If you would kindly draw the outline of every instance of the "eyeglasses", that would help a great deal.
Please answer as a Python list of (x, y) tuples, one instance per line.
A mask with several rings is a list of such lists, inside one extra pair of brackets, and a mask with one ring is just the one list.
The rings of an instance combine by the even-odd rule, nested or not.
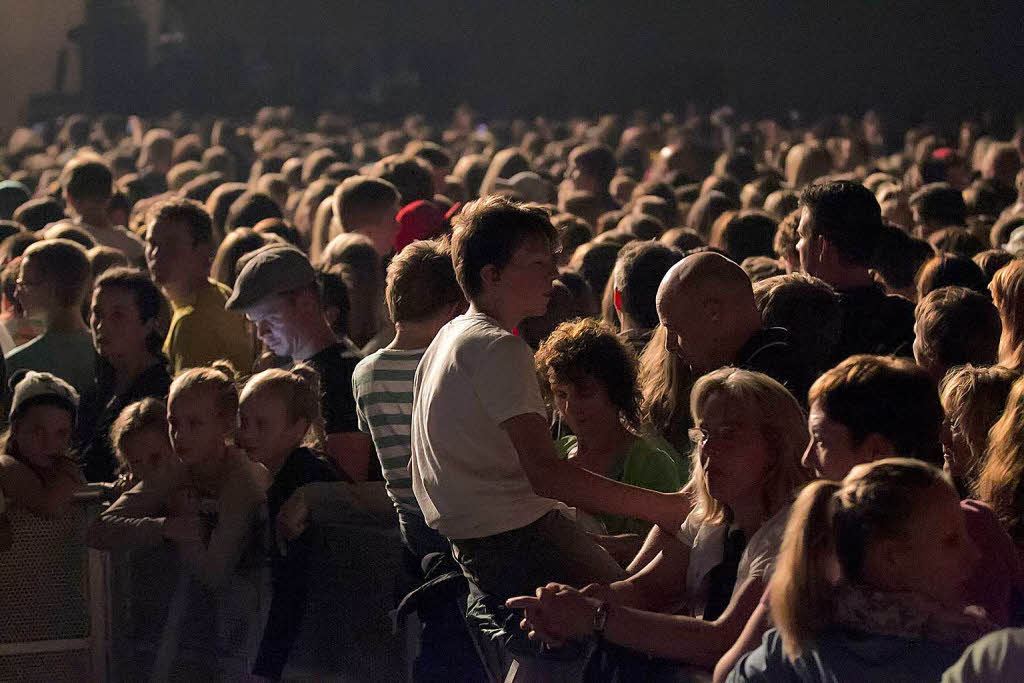
[(697, 447), (705, 447), (708, 442), (713, 439), (720, 442), (731, 442), (736, 438), (737, 430), (735, 427), (724, 427), (713, 432), (702, 427), (698, 428), (696, 427), (688, 430), (688, 435), (692, 444)]

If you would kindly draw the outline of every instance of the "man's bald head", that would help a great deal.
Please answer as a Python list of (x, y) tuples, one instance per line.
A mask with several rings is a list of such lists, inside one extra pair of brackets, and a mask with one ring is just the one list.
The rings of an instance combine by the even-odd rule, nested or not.
[(712, 252), (701, 252), (684, 258), (667, 272), (658, 290), (656, 302), (659, 318), (663, 326), (667, 328), (669, 349), (678, 355), (696, 371), (702, 374), (734, 362), (736, 353), (761, 325), (760, 317), (754, 299), (752, 285), (747, 275), (738, 264), (719, 254)]
[(752, 283), (743, 269), (733, 261), (717, 253), (708, 251), (688, 256), (673, 266), (665, 275), (657, 293), (657, 300), (660, 307), (662, 300), (683, 297), (691, 299), (703, 300), (712, 297), (722, 300), (728, 308), (749, 304), (754, 307)]

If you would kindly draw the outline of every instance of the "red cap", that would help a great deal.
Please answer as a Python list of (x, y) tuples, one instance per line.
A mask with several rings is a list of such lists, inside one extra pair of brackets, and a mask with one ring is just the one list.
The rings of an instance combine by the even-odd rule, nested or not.
[(393, 241), (397, 253), (414, 241), (431, 238), (441, 233), (445, 225), (445, 214), (437, 205), (427, 200), (417, 200), (404, 207), (398, 212), (396, 219), (400, 227)]

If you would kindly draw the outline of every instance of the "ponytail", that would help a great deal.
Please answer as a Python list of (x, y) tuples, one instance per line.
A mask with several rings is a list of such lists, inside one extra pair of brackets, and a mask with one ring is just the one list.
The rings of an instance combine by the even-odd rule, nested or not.
[(818, 481), (811, 483), (801, 492), (793, 506), (784, 535), (776, 570), (770, 584), (770, 598), (773, 619), (781, 634), (786, 655), (791, 659), (797, 658), (812, 645), (818, 634), (829, 625), (833, 612), (832, 596), (838, 583), (856, 584), (861, 582), (869, 549), (876, 541), (899, 536), (913, 519), (915, 507), (922, 498), (934, 494), (934, 486), (941, 483), (953, 494), (952, 484), (941, 470), (919, 460), (903, 458), (889, 458), (854, 467), (842, 482)]
[(831, 613), (833, 588), (830, 569), (834, 556), (833, 522), (834, 500), (842, 485), (833, 481), (815, 481), (805, 487), (794, 503), (785, 531), (776, 568), (769, 586), (772, 617), (782, 636), (785, 653), (791, 658), (797, 658), (828, 623)]

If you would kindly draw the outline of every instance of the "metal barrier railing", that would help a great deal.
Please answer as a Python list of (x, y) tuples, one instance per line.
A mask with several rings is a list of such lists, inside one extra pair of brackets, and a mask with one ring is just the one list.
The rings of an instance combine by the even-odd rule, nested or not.
[(107, 561), (104, 554), (85, 547), (85, 529), (98, 512), (101, 500), (97, 492), (78, 493), (71, 511), (59, 520), (46, 520), (18, 509), (8, 510), (13, 534), (11, 547), (0, 556), (0, 680), (21, 682), (102, 681), (107, 680), (109, 605), (107, 587)]

